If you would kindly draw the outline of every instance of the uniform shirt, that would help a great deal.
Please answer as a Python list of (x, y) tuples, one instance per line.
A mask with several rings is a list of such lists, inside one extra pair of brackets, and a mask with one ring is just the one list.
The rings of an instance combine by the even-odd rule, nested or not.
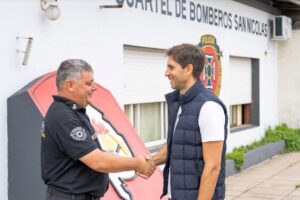
[(45, 183), (46, 184), (60, 191), (68, 193), (77, 194), (85, 193), (99, 197), (104, 195), (108, 185), (108, 175), (104, 173), (100, 173), (93, 170), (88, 167), (78, 159), (100, 147), (99, 143), (93, 135), (95, 132), (85, 112), (85, 108), (80, 107), (79, 105), (66, 98), (58, 96), (53, 96), (54, 100), (47, 113), (42, 126), (41, 151), (41, 159), (42, 177)]
[[(213, 141), (223, 141), (224, 139), (224, 133), (225, 117), (223, 109), (219, 104), (213, 101), (209, 101), (205, 102), (200, 111), (198, 119), (198, 123), (201, 134), (201, 138), (203, 143)], [(169, 173), (168, 190), (168, 197), (171, 198), (171, 180), (170, 169)], [(177, 115), (176, 121), (175, 123), (173, 133), (175, 133), (175, 131), (181, 112), (181, 108), (180, 106)]]

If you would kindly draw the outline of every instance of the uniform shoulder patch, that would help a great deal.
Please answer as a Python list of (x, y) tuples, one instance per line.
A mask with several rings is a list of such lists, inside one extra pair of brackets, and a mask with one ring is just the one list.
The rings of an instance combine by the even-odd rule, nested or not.
[(74, 140), (81, 141), (85, 140), (87, 137), (87, 133), (85, 129), (81, 127), (77, 127), (75, 128), (71, 131), (70, 135)]

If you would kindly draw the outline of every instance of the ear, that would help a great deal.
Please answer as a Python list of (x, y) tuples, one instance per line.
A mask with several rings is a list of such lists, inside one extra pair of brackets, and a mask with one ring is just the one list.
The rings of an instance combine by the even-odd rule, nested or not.
[(74, 82), (72, 80), (69, 80), (65, 81), (65, 87), (67, 91), (72, 92), (74, 91)]
[(188, 64), (186, 67), (186, 69), (187, 73), (192, 75), (193, 73), (193, 65), (192, 64)]

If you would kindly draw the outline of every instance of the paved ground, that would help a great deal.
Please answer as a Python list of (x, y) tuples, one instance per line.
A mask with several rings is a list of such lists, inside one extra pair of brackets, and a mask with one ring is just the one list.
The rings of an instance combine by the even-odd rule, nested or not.
[[(271, 159), (244, 171), (238, 174), (231, 176), (226, 179), (226, 200), (300, 200), (300, 153), (290, 153), (276, 156)], [(298, 185), (299, 189), (296, 189)]]

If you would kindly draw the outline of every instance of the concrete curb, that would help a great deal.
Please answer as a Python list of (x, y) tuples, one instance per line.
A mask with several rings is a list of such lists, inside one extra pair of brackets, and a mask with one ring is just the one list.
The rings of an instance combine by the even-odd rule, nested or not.
[[(279, 153), (284, 149), (285, 143), (283, 140), (282, 141), (269, 143), (249, 151), (245, 154), (245, 161), (241, 169), (241, 171), (246, 169), (252, 166), (271, 158)], [(240, 171), (235, 168), (235, 161), (231, 159), (232, 160), (226, 160), (226, 177), (233, 175), (240, 172)]]

